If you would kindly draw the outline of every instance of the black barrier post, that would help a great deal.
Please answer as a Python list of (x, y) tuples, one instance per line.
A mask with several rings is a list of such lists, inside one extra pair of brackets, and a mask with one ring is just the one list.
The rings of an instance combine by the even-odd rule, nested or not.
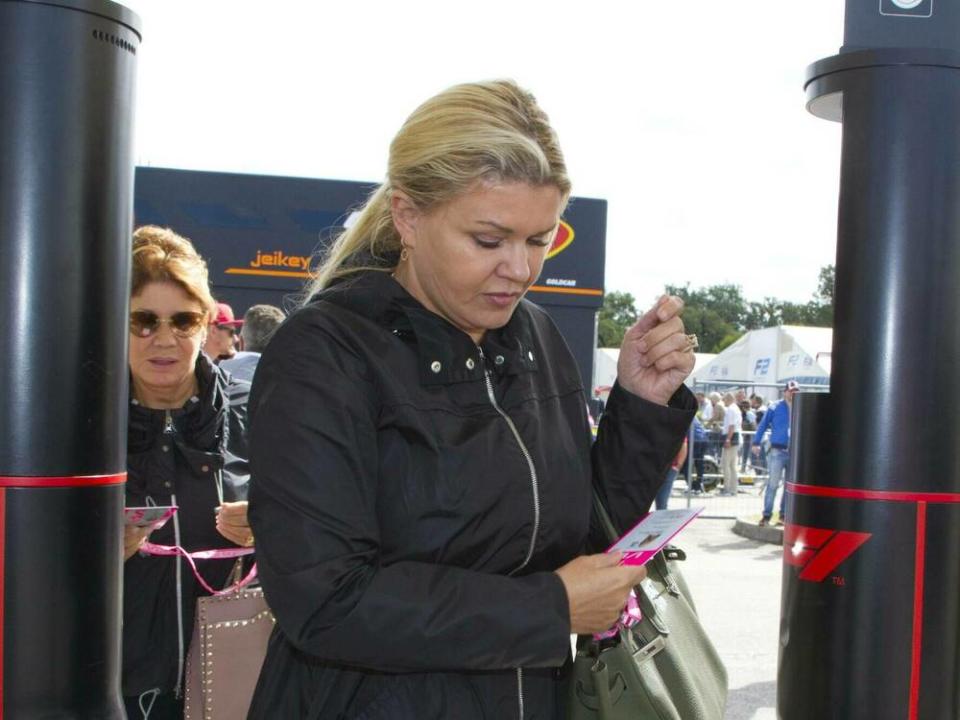
[(960, 717), (960, 458), (960, 414), (954, 407), (960, 392), (960, 138), (960, 4), (942, 0), (847, 0), (844, 46), (839, 54), (810, 66), (806, 86), (809, 109), (817, 116), (843, 121), (843, 135), (836, 274), (833, 368), (830, 395), (800, 395), (794, 405), (794, 454), (784, 542), (784, 571), (778, 679), (778, 715), (788, 720), (941, 719)]
[(31, 718), (124, 718), (119, 689), (122, 540), (126, 439), (128, 282), (132, 209), (132, 104), (139, 20), (124, 8), (106, 0), (0, 0), (0, 398), (0, 720)]

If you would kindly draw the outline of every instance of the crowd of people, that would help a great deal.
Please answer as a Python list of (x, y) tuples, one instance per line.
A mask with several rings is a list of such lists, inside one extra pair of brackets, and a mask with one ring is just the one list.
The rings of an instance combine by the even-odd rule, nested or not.
[(130, 421), (128, 505), (176, 505), (174, 518), (158, 530), (127, 527), (124, 540), (123, 696), (130, 719), (182, 718), (184, 668), (197, 598), (237, 576), (237, 561), (201, 560), (196, 580), (180, 558), (151, 553), (153, 543), (195, 550), (253, 547), (263, 589), (276, 621), (249, 712), (249, 718), (563, 718), (571, 665), (570, 635), (603, 632), (614, 625), (645, 568), (619, 564), (591, 510), (594, 492), (622, 532), (646, 512), (667, 474), (683, 464), (683, 439), (698, 407), (684, 380), (693, 367), (696, 338), (684, 332), (679, 298), (664, 296), (626, 333), (613, 386), (594, 439), (578, 367), (549, 315), (523, 298), (542, 268), (571, 189), (558, 139), (534, 97), (509, 80), (456, 86), (428, 100), (409, 117), (391, 144), (386, 179), (329, 251), (301, 307), (285, 319), (279, 309), (254, 306), (238, 321), (229, 305), (211, 298), (206, 266), (189, 241), (168, 228), (144, 227), (134, 232), (130, 327)]
[[(657, 509), (666, 509), (675, 480), (681, 473), (688, 478), (689, 494), (703, 495), (704, 457), (721, 458), (718, 467), (722, 475), (722, 488), (718, 494), (722, 496), (737, 496), (740, 475), (748, 472), (755, 477), (765, 477), (762, 512), (759, 526), (784, 525), (786, 494), (785, 487), (790, 447), (790, 411), (794, 398), (800, 387), (796, 381), (790, 380), (783, 385), (782, 399), (766, 404), (763, 396), (754, 393), (748, 397), (744, 389), (728, 392), (696, 392), (697, 411), (690, 428), (693, 437), (692, 468), (687, 460), (688, 455), (686, 445), (667, 474), (655, 504)], [(778, 516), (774, 517), (773, 510), (777, 495), (781, 490)]]

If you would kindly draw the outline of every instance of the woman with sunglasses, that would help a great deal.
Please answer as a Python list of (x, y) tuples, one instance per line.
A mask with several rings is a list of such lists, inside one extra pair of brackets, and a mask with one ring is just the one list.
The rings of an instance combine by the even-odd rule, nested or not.
[[(252, 544), (253, 538), (247, 519), (246, 402), (249, 386), (220, 371), (201, 350), (214, 302), (209, 290), (206, 264), (189, 241), (169, 230), (148, 226), (134, 232), (130, 311), (130, 399), (128, 434), (128, 476), (126, 499), (127, 506), (174, 505), (179, 508), (168, 523), (150, 534), (151, 543), (180, 546), (191, 551)], [(122, 691), (130, 720), (181, 719), (184, 661), (192, 631), (196, 598), (206, 593), (180, 558), (151, 556), (138, 552), (148, 531), (128, 526), (125, 531), (123, 650)], [(210, 586), (222, 587), (228, 582), (233, 560), (207, 560), (199, 562), (200, 571)]]

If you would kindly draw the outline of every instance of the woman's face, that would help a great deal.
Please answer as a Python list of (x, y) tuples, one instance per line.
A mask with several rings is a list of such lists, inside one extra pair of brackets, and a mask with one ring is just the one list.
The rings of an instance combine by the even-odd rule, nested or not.
[(395, 193), (393, 200), (394, 221), (410, 256), (397, 267), (396, 278), (423, 305), (470, 335), (475, 342), (480, 342), (487, 330), (501, 327), (507, 323), (521, 298), (538, 277), (558, 224), (563, 202), (560, 190), (554, 186), (535, 186), (519, 182), (495, 182), (481, 181), (470, 191), (445, 204), (426, 212), (420, 211), (401, 193)]
[(203, 316), (196, 330), (186, 337), (176, 331), (172, 322), (160, 322), (153, 333), (145, 337), (131, 331), (130, 339), (129, 362), (131, 373), (136, 384), (161, 392), (174, 390), (192, 381), (197, 358), (204, 340), (207, 316), (206, 310), (201, 303), (191, 297), (177, 284), (165, 282), (152, 282), (145, 286), (138, 295), (131, 298), (131, 314), (144, 313), (140, 316), (149, 318), (151, 312), (162, 321), (169, 320), (178, 313), (199, 313)]

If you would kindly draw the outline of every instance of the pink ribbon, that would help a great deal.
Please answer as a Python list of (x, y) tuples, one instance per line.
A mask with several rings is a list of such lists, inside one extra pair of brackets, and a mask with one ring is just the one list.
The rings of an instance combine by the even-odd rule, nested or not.
[(140, 551), (150, 555), (159, 556), (180, 556), (186, 559), (192, 570), (194, 575), (203, 588), (215, 596), (227, 595), (252, 583), (257, 578), (257, 567), (255, 562), (246, 576), (235, 584), (222, 590), (217, 590), (211, 587), (200, 574), (194, 560), (221, 559), (233, 559), (255, 553), (255, 548), (226, 548), (189, 552), (179, 546), (158, 545), (148, 541), (141, 544)]
[(615, 636), (619, 634), (621, 630), (631, 627), (642, 620), (642, 613), (637, 601), (635, 593), (632, 589), (628, 596), (627, 602), (624, 609), (615, 625), (605, 632), (593, 634), (593, 638), (597, 641)]

